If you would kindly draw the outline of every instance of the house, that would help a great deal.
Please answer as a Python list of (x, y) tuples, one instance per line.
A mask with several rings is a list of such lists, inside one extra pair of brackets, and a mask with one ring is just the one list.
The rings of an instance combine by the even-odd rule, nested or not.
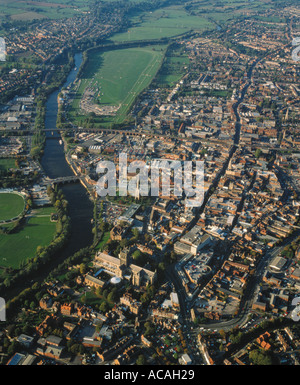
[(136, 356), (139, 350), (139, 348), (135, 345), (131, 345), (133, 346), (130, 346), (120, 355), (114, 360), (114, 364), (117, 365), (122, 365), (129, 364), (132, 359)]
[(141, 337), (141, 341), (146, 347), (150, 347), (152, 346), (152, 342), (143, 335)]
[(105, 286), (105, 282), (99, 279), (88, 274), (85, 277), (85, 284), (88, 286), (97, 288), (101, 287), (101, 288)]
[(43, 297), (39, 302), (39, 307), (40, 305), (41, 309), (46, 309), (44, 310), (51, 308), (52, 306), (53, 301), (52, 300), (50, 296), (47, 296)]
[(138, 315), (140, 311), (142, 304), (136, 300), (134, 300), (130, 294), (126, 293), (120, 298), (120, 304), (127, 306), (128, 306), (129, 309), (131, 313)]
[(47, 346), (45, 350), (41, 348), (39, 348), (37, 349), (37, 353), (44, 356), (55, 359), (60, 359), (62, 354), (64, 350), (64, 347), (57, 346)]
[(180, 359), (181, 360), (179, 360), (182, 365), (191, 365), (192, 363), (192, 361), (188, 354), (183, 354)]
[(125, 227), (125, 228), (119, 224), (112, 228), (112, 229), (110, 232), (110, 238), (113, 240), (121, 241), (126, 235), (128, 233), (129, 227)]
[(6, 365), (10, 366), (23, 365), (31, 365), (35, 363), (36, 358), (34, 355), (28, 354), (15, 353), (11, 358)]
[(46, 344), (49, 345), (53, 346), (58, 347), (60, 346), (62, 342), (62, 338), (58, 337), (54, 335), (51, 335), (46, 338)]
[(19, 343), (27, 348), (28, 348), (33, 344), (34, 338), (30, 336), (24, 334), (20, 334), (17, 339), (17, 340)]
[(296, 268), (291, 274), (291, 278), (294, 279), (298, 281), (300, 280), (300, 268)]
[(61, 305), (60, 311), (62, 315), (71, 315), (73, 309), (73, 305), (71, 303), (69, 304), (65, 304)]

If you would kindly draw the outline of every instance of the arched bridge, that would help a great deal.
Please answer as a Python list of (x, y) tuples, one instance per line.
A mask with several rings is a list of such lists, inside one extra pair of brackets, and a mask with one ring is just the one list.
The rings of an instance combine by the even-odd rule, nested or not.
[(68, 183), (77, 182), (83, 179), (84, 177), (85, 176), (77, 175), (73, 175), (75, 176), (70, 176), (60, 177), (52, 179), (48, 178), (44, 179), (42, 182), (43, 185), (48, 185), (63, 184)]

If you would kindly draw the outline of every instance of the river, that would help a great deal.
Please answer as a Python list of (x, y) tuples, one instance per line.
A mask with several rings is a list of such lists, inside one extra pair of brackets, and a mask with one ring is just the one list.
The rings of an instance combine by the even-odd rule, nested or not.
[[(66, 258), (82, 248), (91, 245), (93, 240), (91, 219), (93, 214), (93, 204), (90, 199), (86, 189), (79, 182), (60, 186), (68, 202), (69, 216), (71, 220), (71, 233), (68, 243), (62, 251), (59, 259)], [(51, 178), (75, 175), (67, 162), (65, 158), (64, 147), (60, 143), (61, 138), (59, 133), (46, 133), (46, 141), (44, 150), (44, 154), (41, 160), (41, 165), (47, 176)], [(58, 110), (58, 104), (57, 99), (60, 89), (53, 92), (48, 99), (46, 105), (45, 128), (47, 129), (56, 127), (56, 123)], [(62, 87), (66, 87), (72, 83), (76, 78), (80, 66), (82, 62), (82, 54), (80, 53), (74, 55), (75, 62), (75, 66), (69, 74), (65, 83)]]

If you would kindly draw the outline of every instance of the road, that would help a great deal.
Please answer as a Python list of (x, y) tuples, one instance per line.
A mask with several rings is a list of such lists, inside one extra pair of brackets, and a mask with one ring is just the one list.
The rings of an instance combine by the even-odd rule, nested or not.
[[(247, 322), (256, 293), (262, 280), (263, 275), (272, 259), (280, 254), (285, 246), (291, 243), (300, 233), (299, 231), (290, 237), (280, 246), (274, 248), (266, 252), (255, 268), (255, 273), (250, 279), (242, 299), (239, 315), (230, 320), (200, 325), (196, 329), (191, 321), (190, 314), (190, 308), (181, 281), (176, 272), (173, 266), (168, 266), (166, 274), (167, 278), (171, 280), (177, 292), (180, 304), (181, 310), (182, 323), (188, 329), (188, 333), (194, 337), (198, 335), (201, 330), (209, 329), (212, 330), (229, 330), (235, 327), (240, 326)], [(236, 118), (234, 142), (234, 145), (228, 159), (225, 163), (221, 175), (225, 172), (228, 166), (229, 160), (231, 159), (239, 145), (241, 128), (239, 112), (238, 113), (239, 106), (243, 101), (247, 91), (252, 82), (252, 74), (255, 67), (262, 59), (256, 59), (251, 65), (247, 73), (248, 79), (240, 93), (240, 97), (233, 106), (233, 110)], [(200, 211), (202, 212), (204, 208), (203, 206)], [(215, 184), (219, 184), (217, 179)], [(205, 206), (207, 199), (204, 203)]]

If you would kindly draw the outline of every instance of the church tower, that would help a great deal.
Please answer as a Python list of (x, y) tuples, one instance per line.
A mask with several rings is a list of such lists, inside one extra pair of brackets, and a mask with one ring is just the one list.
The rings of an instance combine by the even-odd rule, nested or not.
[(129, 263), (129, 250), (128, 248), (124, 248), (124, 249), (120, 251), (119, 256), (120, 262), (121, 260), (121, 265), (125, 265), (127, 267)]

